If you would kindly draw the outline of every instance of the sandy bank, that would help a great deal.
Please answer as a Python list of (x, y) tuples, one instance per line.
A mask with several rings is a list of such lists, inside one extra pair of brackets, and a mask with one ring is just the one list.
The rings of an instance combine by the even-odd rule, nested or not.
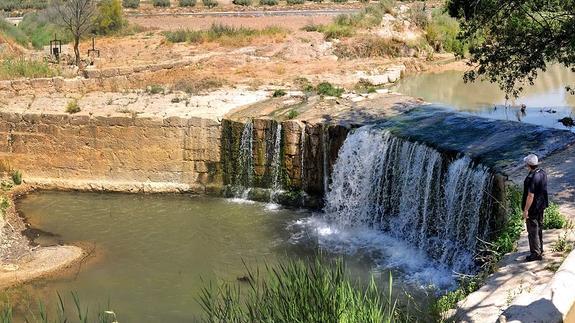
[(83, 257), (84, 253), (81, 248), (74, 246), (53, 246), (51, 247), (41, 247), (32, 251), (17, 263), (13, 264), (2, 264), (0, 268), (0, 288), (6, 288), (50, 275), (68, 267)]

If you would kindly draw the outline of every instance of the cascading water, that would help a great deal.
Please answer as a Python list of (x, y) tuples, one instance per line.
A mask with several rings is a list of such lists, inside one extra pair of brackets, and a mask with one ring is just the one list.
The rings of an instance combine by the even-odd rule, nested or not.
[(247, 199), (250, 189), (253, 185), (254, 162), (253, 159), (253, 124), (251, 121), (246, 123), (242, 132), (239, 150), (239, 162), (238, 166), (239, 168), (236, 173), (235, 183), (233, 190), (234, 197), (245, 199)]
[(435, 150), (425, 145), (411, 142), (395, 137), (385, 130), (366, 126), (349, 135), (341, 149), (333, 170), (330, 189), (326, 196), (325, 217), (329, 223), (335, 224), (339, 228), (354, 228), (365, 227), (377, 229), (422, 251), (441, 266), (455, 272), (470, 273), (475, 269), (473, 255), (477, 248), (477, 238), (485, 239), (488, 232), (488, 216), (490, 209), (490, 199), (485, 197), (492, 187), (492, 174), (485, 167), (475, 166), (469, 158), (465, 157), (451, 161)]
[(273, 138), (274, 140), (273, 151), (271, 163), (271, 189), (270, 198), (271, 202), (276, 202), (277, 195), (282, 191), (281, 174), (281, 149), (282, 127), (281, 123), (277, 123), (275, 133)]
[(328, 172), (329, 172), (328, 168), (329, 144), (329, 138), (328, 125), (324, 124), (322, 128), (322, 161), (323, 165), (322, 169), (323, 173), (323, 182), (324, 194), (328, 192), (329, 178)]

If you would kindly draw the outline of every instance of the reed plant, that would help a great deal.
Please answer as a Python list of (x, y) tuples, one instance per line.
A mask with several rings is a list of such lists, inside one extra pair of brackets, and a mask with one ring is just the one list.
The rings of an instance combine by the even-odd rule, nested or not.
[(207, 322), (363, 322), (399, 322), (407, 319), (400, 312), (392, 295), (392, 280), (390, 275), (388, 291), (385, 293), (381, 292), (373, 279), (366, 287), (357, 282), (351, 281), (346, 274), (345, 266), (341, 260), (330, 262), (318, 259), (314, 262), (306, 262), (299, 260), (286, 261), (274, 266), (266, 266), (264, 272), (248, 270), (245, 280), (248, 287), (230, 283), (223, 283), (216, 286), (211, 284), (203, 289), (199, 300)]

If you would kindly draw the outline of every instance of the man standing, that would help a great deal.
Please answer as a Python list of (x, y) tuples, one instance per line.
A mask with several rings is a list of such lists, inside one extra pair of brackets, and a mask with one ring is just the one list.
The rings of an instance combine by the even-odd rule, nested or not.
[(537, 155), (531, 154), (524, 158), (529, 173), (524, 182), (524, 186), (522, 202), (523, 216), (526, 222), (530, 251), (530, 255), (526, 257), (525, 261), (531, 261), (542, 260), (543, 248), (542, 231), (544, 210), (548, 207), (547, 176), (545, 172), (539, 167), (539, 161)]

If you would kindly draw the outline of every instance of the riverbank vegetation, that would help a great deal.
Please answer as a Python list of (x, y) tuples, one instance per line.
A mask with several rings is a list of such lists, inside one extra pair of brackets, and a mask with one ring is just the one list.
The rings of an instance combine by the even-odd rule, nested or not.
[(345, 266), (341, 260), (330, 263), (320, 260), (314, 262), (294, 261), (284, 262), (272, 267), (267, 267), (263, 273), (250, 271), (243, 279), (248, 287), (242, 288), (236, 284), (226, 283), (211, 285), (203, 289), (200, 302), (208, 322), (351, 322), (400, 322), (409, 321), (410, 317), (400, 311), (392, 295), (392, 278), (384, 294), (373, 280), (365, 287), (358, 282), (352, 281), (348, 278)]
[(39, 60), (27, 59), (19, 57), (5, 57), (0, 60), (0, 80), (14, 79), (19, 78), (33, 78), (52, 77), (60, 75), (60, 71), (44, 61)]
[[(522, 192), (516, 187), (508, 187), (506, 205), (508, 218), (505, 224), (496, 234), (493, 242), (483, 242), (484, 245), (482, 250), (480, 250), (478, 259), (482, 264), (481, 268), (478, 274), (474, 276), (464, 276), (459, 281), (459, 287), (455, 290), (447, 293), (436, 300), (432, 307), (431, 311), (437, 321), (442, 322), (445, 320), (445, 314), (450, 310), (455, 308), (458, 302), (477, 290), (483, 285), (488, 276), (497, 271), (497, 265), (505, 254), (516, 251), (517, 243), (525, 226), (521, 208)], [(544, 229), (559, 229), (564, 228), (567, 224), (565, 217), (560, 212), (557, 204), (551, 203), (550, 207), (546, 209), (544, 216)]]
[(195, 44), (210, 42), (216, 42), (224, 46), (240, 46), (248, 44), (258, 37), (278, 37), (282, 38), (287, 35), (287, 31), (279, 27), (273, 26), (260, 29), (255, 29), (244, 27), (234, 27), (221, 24), (212, 24), (208, 30), (180, 30), (163, 32), (168, 42), (177, 43), (185, 42)]

